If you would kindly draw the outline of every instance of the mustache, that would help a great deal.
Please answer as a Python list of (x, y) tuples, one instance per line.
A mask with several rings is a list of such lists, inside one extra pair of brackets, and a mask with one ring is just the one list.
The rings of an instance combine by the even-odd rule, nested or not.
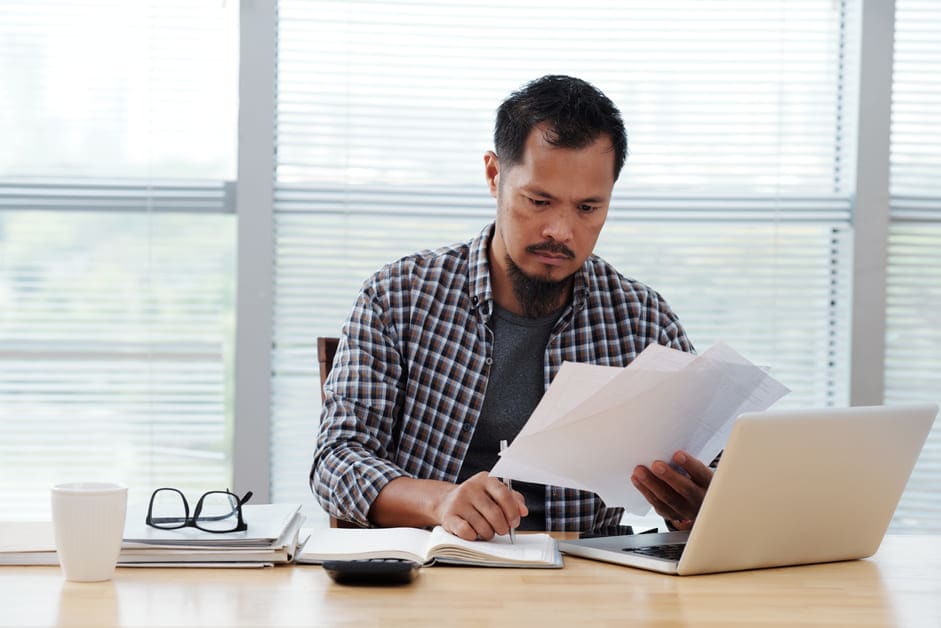
[(528, 246), (525, 251), (532, 253), (536, 253), (545, 252), (564, 255), (571, 259), (575, 257), (575, 253), (563, 244), (550, 241), (542, 243)]

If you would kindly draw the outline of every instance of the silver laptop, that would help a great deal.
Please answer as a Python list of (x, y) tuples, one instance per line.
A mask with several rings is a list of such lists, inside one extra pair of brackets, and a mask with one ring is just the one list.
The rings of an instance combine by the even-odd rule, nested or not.
[(560, 541), (560, 549), (568, 554), (672, 574), (687, 575), (856, 559), (872, 555), (879, 546), (938, 411), (938, 405), (907, 405), (788, 411), (780, 410), (743, 414), (737, 419), (692, 531)]

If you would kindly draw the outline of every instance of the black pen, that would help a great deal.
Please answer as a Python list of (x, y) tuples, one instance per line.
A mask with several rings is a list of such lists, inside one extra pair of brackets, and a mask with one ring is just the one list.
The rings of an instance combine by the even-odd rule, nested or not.
[[(509, 533), (509, 537), (511, 544), (515, 544), (515, 534), (514, 529), (510, 526)], [(502, 453), (507, 447), (507, 442), (505, 439), (500, 441), (500, 452)], [(512, 491), (512, 483), (510, 479), (504, 478), (503, 481), (506, 487)]]

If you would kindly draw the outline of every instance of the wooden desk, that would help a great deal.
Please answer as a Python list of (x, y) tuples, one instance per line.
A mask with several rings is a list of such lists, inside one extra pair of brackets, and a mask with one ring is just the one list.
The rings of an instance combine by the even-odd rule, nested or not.
[(941, 626), (941, 536), (915, 537), (888, 537), (873, 559), (811, 566), (691, 577), (667, 576), (570, 557), (563, 570), (531, 570), (437, 567), (422, 570), (416, 582), (404, 587), (366, 588), (334, 585), (319, 566), (284, 566), (260, 570), (119, 568), (113, 582), (88, 584), (66, 583), (57, 567), (0, 567), (0, 626), (302, 626), (336, 624), (399, 626), (454, 624), (476, 625), (555, 626), (648, 624), (669, 625), (758, 625)]

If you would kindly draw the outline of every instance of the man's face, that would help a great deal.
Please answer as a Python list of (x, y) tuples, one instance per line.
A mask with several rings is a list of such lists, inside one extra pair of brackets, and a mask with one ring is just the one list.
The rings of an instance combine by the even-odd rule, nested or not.
[(506, 278), (508, 271), (507, 256), (528, 278), (559, 283), (572, 276), (592, 252), (605, 221), (614, 183), (614, 153), (609, 139), (603, 135), (590, 145), (580, 149), (557, 148), (545, 141), (543, 128), (537, 127), (530, 133), (521, 162), (508, 168), (501, 167), (496, 155), (491, 152), (485, 156), (485, 166), (491, 193), (497, 200), (496, 228), (491, 246), (491, 265)]

